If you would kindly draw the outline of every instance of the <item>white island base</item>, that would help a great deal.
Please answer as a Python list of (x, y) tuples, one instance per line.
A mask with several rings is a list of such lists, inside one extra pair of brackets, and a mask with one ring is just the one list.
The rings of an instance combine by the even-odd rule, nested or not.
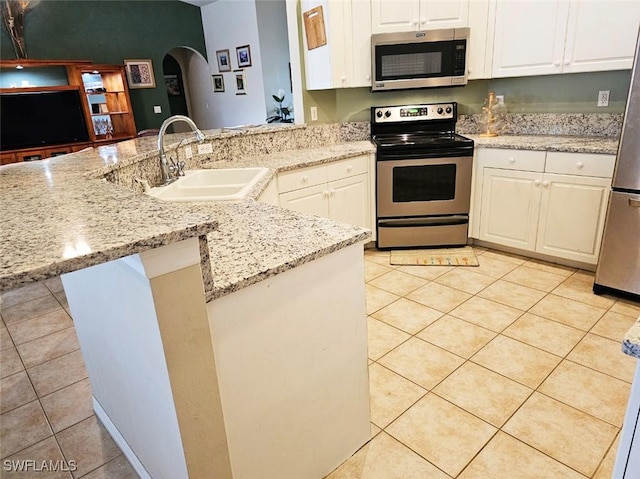
[(198, 239), (192, 239), (64, 275), (63, 282), (90, 379), (96, 413), (141, 477), (162, 478), (293, 478), (323, 478), (370, 439), (370, 420), (363, 245), (354, 244), (205, 304)]

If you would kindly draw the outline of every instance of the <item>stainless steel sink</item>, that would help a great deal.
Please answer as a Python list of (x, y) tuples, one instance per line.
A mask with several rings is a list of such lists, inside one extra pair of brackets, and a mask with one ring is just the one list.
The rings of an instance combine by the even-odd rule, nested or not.
[(169, 185), (153, 188), (147, 194), (162, 200), (173, 202), (214, 201), (221, 201), (240, 200), (246, 198), (255, 184), (267, 174), (269, 168), (232, 168), (230, 169), (205, 169), (185, 171), (185, 175)]

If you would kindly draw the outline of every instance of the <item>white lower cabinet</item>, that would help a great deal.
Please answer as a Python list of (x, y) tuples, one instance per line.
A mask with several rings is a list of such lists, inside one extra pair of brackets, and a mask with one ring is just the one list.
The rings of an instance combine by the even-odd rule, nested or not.
[(296, 211), (328, 218), (330, 217), (329, 212), (328, 192), (326, 184), (323, 184), (280, 194), (280, 205), (285, 208)]
[(367, 228), (371, 228), (371, 210), (368, 169), (369, 159), (368, 155), (362, 155), (351, 159), (343, 160), (337, 162), (284, 173), (278, 176), (280, 196), (280, 206), (296, 211), (332, 219), (342, 222)]
[(543, 174), (531, 172), (506, 170), (494, 168), (485, 168), (483, 172), (482, 197), (482, 208), (480, 218), (480, 239), (531, 251), (535, 250), (536, 238), (536, 226), (540, 205), (540, 190), (539, 186)]
[(615, 157), (611, 155), (597, 155), (570, 153), (523, 152), (515, 150), (503, 150), (481, 149), (478, 153), (478, 181), (482, 183), (475, 185), (480, 201), (475, 204), (475, 216), (480, 218), (478, 238), (488, 242), (589, 264), (596, 264), (602, 236)]
[(536, 251), (547, 254), (592, 264), (597, 262), (603, 230), (611, 181), (605, 178), (584, 177), (563, 175), (545, 174), (542, 183), (542, 193), (536, 245)]

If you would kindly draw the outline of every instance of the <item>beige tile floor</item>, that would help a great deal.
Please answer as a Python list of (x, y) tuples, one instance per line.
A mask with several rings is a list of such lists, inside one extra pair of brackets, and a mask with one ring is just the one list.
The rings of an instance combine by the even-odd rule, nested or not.
[[(388, 253), (369, 250), (365, 253), (373, 439), (327, 478), (375, 479), (520, 478), (610, 478), (635, 362), (620, 352), (620, 339), (640, 314), (640, 304), (607, 296), (601, 297), (591, 294), (592, 274), (478, 247), (479, 267), (417, 267), (389, 265)], [(134, 478), (134, 471), (91, 411), (90, 386), (60, 280), (56, 278), (0, 294), (0, 459), (65, 460), (77, 464), (74, 472), (19, 474), (0, 470), (0, 478)]]

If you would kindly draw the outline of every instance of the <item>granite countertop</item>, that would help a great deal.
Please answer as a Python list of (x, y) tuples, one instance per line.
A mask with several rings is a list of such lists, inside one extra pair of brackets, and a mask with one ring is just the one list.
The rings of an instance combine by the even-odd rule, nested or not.
[[(141, 138), (43, 161), (3, 166), (0, 170), (0, 193), (3, 199), (2, 219), (3, 227), (0, 233), (0, 290), (10, 289), (20, 285), (91, 266), (192, 237), (200, 237), (203, 260), (203, 276), (207, 301), (244, 287), (313, 259), (370, 237), (369, 230), (297, 213), (250, 200), (221, 203), (174, 203), (164, 202), (101, 179), (109, 172), (157, 154), (156, 138)], [(252, 190), (252, 197), (256, 198), (278, 171), (319, 164), (373, 151), (372, 143), (365, 141), (340, 144), (319, 149), (297, 150), (238, 159), (232, 166), (265, 166), (271, 169), (270, 174)], [(243, 134), (247, 131), (206, 131), (207, 139)], [(168, 135), (165, 143), (168, 151), (190, 135)], [(230, 167), (229, 162), (216, 162), (215, 167)]]
[(635, 358), (640, 359), (640, 317), (636, 322), (630, 329), (625, 336), (623, 340), (622, 347), (623, 352)]
[(462, 134), (465, 136), (474, 140), (476, 147), (483, 148), (495, 148), (549, 151), (604, 154), (616, 155), (618, 146), (618, 139), (597, 137), (538, 135), (502, 135), (495, 137), (483, 137), (478, 134)]

